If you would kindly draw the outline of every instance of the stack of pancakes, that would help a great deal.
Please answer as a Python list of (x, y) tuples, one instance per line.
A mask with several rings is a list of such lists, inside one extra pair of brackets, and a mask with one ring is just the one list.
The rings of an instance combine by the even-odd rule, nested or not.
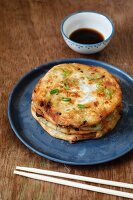
[(92, 139), (98, 138), (102, 136), (106, 133), (114, 128), (120, 118), (120, 114), (122, 101), (122, 94), (117, 78), (115, 77), (106, 70), (100, 67), (89, 66), (77, 63), (73, 63), (67, 64), (60, 64), (55, 66), (46, 73), (44, 77), (40, 79), (35, 88), (32, 94), (31, 112), (33, 116), (46, 131), (52, 136), (56, 138), (62, 139), (73, 143), (79, 140)]

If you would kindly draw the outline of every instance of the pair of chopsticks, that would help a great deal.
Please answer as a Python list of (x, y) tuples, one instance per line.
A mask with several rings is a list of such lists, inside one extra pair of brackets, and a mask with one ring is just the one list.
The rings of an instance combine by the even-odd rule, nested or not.
[[(38, 180), (42, 180), (48, 182), (69, 186), (73, 187), (87, 190), (101, 193), (113, 195), (117, 196), (122, 197), (133, 199), (133, 193), (129, 193), (116, 190), (99, 187), (90, 185), (66, 180), (52, 177), (50, 176), (61, 177), (66, 179), (71, 179), (88, 182), (97, 183), (106, 185), (119, 187), (133, 189), (133, 184), (126, 183), (113, 181), (109, 180), (100, 179), (89, 177), (71, 174), (64, 173), (47, 170), (43, 170), (41, 169), (24, 167), (16, 166), (16, 170), (14, 170), (14, 174), (20, 175), (26, 177)], [(49, 176), (44, 176), (44, 175), (48, 175)], [(29, 172), (31, 173), (28, 173)]]

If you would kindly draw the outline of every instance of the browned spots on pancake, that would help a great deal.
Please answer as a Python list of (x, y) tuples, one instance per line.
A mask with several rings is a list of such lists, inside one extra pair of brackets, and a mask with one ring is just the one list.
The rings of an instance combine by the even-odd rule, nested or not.
[(39, 117), (43, 117), (43, 114), (41, 110), (40, 109), (36, 109), (36, 116)]
[(105, 97), (105, 93), (101, 91), (99, 91), (98, 94), (99, 97)]
[(36, 112), (36, 116), (38, 117), (42, 117), (42, 115), (41, 115)]
[(50, 101), (48, 101), (46, 105), (46, 108), (49, 109), (50, 109), (52, 105)]
[(63, 113), (59, 112), (56, 112), (57, 115), (61, 115)]
[(113, 83), (109, 81), (105, 81), (104, 84), (107, 88), (108, 87), (115, 85)]
[(99, 104), (99, 102), (97, 100), (95, 103), (94, 101), (94, 105), (96, 108)]
[(74, 97), (80, 97), (79, 93), (77, 92), (69, 92), (69, 96)]
[(83, 122), (83, 125), (86, 125), (87, 123), (87, 121), (85, 119)]
[(93, 66), (91, 69), (93, 72), (94, 70), (94, 73), (92, 72), (93, 75), (95, 72), (98, 72), (98, 68)]
[(40, 105), (42, 108), (45, 104), (45, 102), (44, 101), (40, 101)]

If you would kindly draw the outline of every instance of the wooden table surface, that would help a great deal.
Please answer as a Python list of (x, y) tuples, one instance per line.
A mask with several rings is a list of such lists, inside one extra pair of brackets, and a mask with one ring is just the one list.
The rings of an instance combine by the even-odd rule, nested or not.
[[(71, 58), (75, 57), (90, 58), (107, 62), (115, 65), (119, 68), (124, 70), (131, 75), (133, 75), (133, 0), (111, 0), (113, 1), (105, 0), (50, 0), (52, 1), (44, 0), (0, 0), (0, 115), (1, 113), (0, 122), (0, 200), (79, 200), (83, 199), (96, 200), (119, 200), (123, 198), (101, 194), (63, 186), (33, 180), (18, 176), (13, 175), (13, 171), (16, 165), (41, 168), (69, 173), (77, 174), (100, 178), (133, 183), (133, 151), (116, 160), (107, 163), (94, 166), (70, 166), (50, 161), (35, 154), (22, 144), (12, 131), (9, 124), (7, 114), (7, 105), (9, 95), (14, 85), (25, 73), (39, 65), (51, 61), (62, 58)], [(115, 34), (108, 47), (100, 53), (93, 55), (81, 55), (73, 51), (67, 47), (62, 38), (60, 31), (60, 24), (63, 18), (67, 15), (78, 10), (93, 10), (101, 12), (111, 17), (115, 25)], [(131, 192), (129, 189), (125, 191)]]

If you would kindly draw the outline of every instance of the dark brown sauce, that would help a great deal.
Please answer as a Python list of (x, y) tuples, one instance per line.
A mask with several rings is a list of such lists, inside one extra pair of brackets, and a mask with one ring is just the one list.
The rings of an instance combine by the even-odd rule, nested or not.
[(93, 29), (83, 28), (81, 29), (79, 29), (71, 33), (69, 37), (72, 41), (82, 44), (95, 44), (103, 41), (104, 40), (104, 36), (99, 32)]

